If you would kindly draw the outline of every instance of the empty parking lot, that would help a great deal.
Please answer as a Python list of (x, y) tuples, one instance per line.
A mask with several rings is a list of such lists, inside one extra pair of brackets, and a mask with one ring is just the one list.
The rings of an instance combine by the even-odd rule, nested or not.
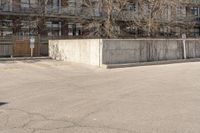
[(148, 66), (108, 70), (98, 68), (64, 62), (49, 60), (29, 60), (25, 61), (18, 61), (0, 62), (0, 133), (200, 133), (200, 63), (185, 63), (166, 65)]

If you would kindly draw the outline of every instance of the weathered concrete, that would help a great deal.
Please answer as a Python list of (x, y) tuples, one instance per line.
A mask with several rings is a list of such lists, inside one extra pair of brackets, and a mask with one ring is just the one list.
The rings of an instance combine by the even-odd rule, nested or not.
[(103, 64), (111, 64), (128, 63), (143, 62), (154, 61), (169, 60), (182, 59), (183, 55), (182, 50), (182, 41), (178, 40), (103, 40), (103, 58)]
[(144, 66), (159, 65), (172, 64), (183, 63), (196, 62), (200, 62), (200, 58), (193, 58), (189, 59), (185, 60), (186, 59), (172, 60), (156, 61), (150, 62), (146, 62), (130, 63), (126, 63), (122, 64), (124, 63), (116, 64), (105, 64), (100, 67), (108, 69), (120, 68), (133, 67)]
[[(199, 133), (200, 131), (200, 67), (200, 63), (191, 63), (167, 65), (141, 67), (121, 69), (102, 69), (90, 68), (65, 62), (46, 60), (36, 60), (32, 61), (22, 61), (0, 62), (0, 133)], [(3, 105), (1, 102), (8, 103)]]
[(187, 40), (186, 43), (187, 57), (190, 58), (197, 58), (198, 57), (199, 59), (200, 55), (200, 40)]
[(99, 66), (100, 62), (99, 63), (100, 53), (99, 49), (100, 51), (99, 39), (91, 39), (87, 40), (86, 39), (82, 40), (50, 40), (49, 43), (49, 56), (53, 58), (54, 59), (67, 61), (72, 62), (82, 63), (87, 64)]
[[(179, 39), (134, 39), (121, 39), (123, 40), (118, 39), (114, 40), (115, 39), (105, 39), (101, 40), (97, 39), (90, 40), (89, 38), (84, 40), (58, 40), (50, 41), (50, 56), (54, 59), (63, 60), (82, 63), (94, 65), (99, 66), (103, 66), (103, 64), (122, 64), (129, 63), (148, 62), (174, 60), (184, 59), (183, 40)], [(200, 58), (200, 40), (196, 39), (188, 39), (186, 42), (186, 52), (187, 58)]]

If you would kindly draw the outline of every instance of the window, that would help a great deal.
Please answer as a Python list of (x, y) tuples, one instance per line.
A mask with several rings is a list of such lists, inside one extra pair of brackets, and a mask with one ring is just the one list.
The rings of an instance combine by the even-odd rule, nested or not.
[(38, 0), (21, 0), (21, 8), (32, 8), (37, 7), (38, 3)]
[(79, 23), (77, 23), (76, 26), (76, 36), (78, 36), (82, 34), (82, 25)]
[(11, 11), (12, 10), (12, 6), (10, 5), (12, 5), (12, 1), (10, 0), (2, 0), (0, 1), (1, 3), (0, 4), (3, 11)]
[(74, 23), (76, 24), (72, 23), (69, 23), (68, 26), (68, 35), (71, 36), (78, 36), (82, 34), (82, 25), (79, 23)]
[(12, 20), (3, 20), (1, 21), (0, 22), (0, 27), (3, 29), (0, 30), (1, 32), (0, 36), (8, 36), (13, 34), (13, 29), (12, 31), (13, 24)]
[(52, 22), (46, 22), (47, 34), (48, 36), (52, 36), (52, 30), (51, 32), (52, 26)]
[(60, 6), (59, 0), (48, 0), (47, 3), (47, 8), (46, 6), (47, 10), (46, 8), (47, 12), (51, 13), (54, 12), (58, 12), (59, 10), (59, 4)]
[(193, 15), (198, 16), (199, 15), (198, 10), (198, 8), (197, 7), (193, 7), (192, 10)]
[(30, 2), (29, 0), (21, 0), (21, 8), (29, 8)]
[(131, 11), (135, 12), (136, 10), (136, 4), (131, 2), (129, 2), (124, 6), (123, 10), (126, 11)]
[(39, 3), (38, 4), (38, 0), (30, 0), (30, 6), (33, 7), (37, 7)]
[(59, 12), (59, 3), (60, 5), (59, 0), (53, 0), (53, 8), (54, 12)]
[(92, 4), (93, 4), (93, 11), (94, 11), (93, 15), (96, 16), (100, 16), (101, 14), (100, 3), (96, 0), (97, 1), (94, 0)]
[(126, 8), (128, 9), (126, 10), (132, 11), (136, 11), (136, 5), (133, 3), (129, 3)]
[(196, 35), (200, 35), (200, 29), (198, 28), (194, 28), (194, 34)]
[(74, 24), (69, 23), (68, 26), (68, 34), (69, 36), (73, 36), (74, 34)]
[(0, 20), (0, 25), (3, 27), (7, 27), (8, 28), (13, 26), (12, 20), (2, 20), (1, 22)]
[(76, 5), (76, 1), (74, 0), (69, 0), (68, 2), (68, 6), (71, 7), (75, 7)]
[(13, 31), (8, 29), (4, 30), (2, 30), (0, 36), (11, 36), (13, 33)]
[(47, 31), (47, 35), (50, 36), (61, 36), (61, 23), (59, 22), (46, 22)]

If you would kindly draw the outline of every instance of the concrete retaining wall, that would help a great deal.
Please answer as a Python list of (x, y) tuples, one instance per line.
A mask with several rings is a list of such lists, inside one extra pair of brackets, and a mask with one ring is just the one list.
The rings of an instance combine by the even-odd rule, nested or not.
[(129, 63), (141, 62), (154, 61), (169, 60), (182, 59), (183, 55), (182, 45), (182, 41), (180, 40), (103, 40), (103, 64), (110, 64)]
[(186, 50), (187, 58), (200, 58), (200, 40), (187, 40), (186, 43)]
[(100, 61), (99, 49), (100, 51), (99, 44), (100, 39), (92, 39), (88, 40), (50, 40), (49, 43), (49, 56), (54, 59), (59, 60), (67, 61), (72, 62), (82, 63), (87, 64), (99, 66)]
[[(49, 55), (54, 59), (63, 60), (88, 64), (99, 66), (103, 64), (116, 64), (129, 63), (148, 62), (159, 61), (184, 59), (184, 53), (183, 40), (179, 39), (124, 39), (122, 40), (118, 39), (114, 40), (115, 39), (86, 39), (84, 40), (51, 40), (49, 43)], [(187, 58), (200, 58), (200, 40), (196, 39), (187, 39), (186, 42), (186, 50)]]

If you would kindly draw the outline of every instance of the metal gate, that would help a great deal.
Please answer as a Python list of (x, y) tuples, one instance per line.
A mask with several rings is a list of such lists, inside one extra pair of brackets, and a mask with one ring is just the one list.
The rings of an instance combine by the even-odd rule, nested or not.
[(11, 36), (7, 36), (9, 37), (0, 37), (0, 57), (8, 57), (12, 55), (13, 40), (13, 37)]

